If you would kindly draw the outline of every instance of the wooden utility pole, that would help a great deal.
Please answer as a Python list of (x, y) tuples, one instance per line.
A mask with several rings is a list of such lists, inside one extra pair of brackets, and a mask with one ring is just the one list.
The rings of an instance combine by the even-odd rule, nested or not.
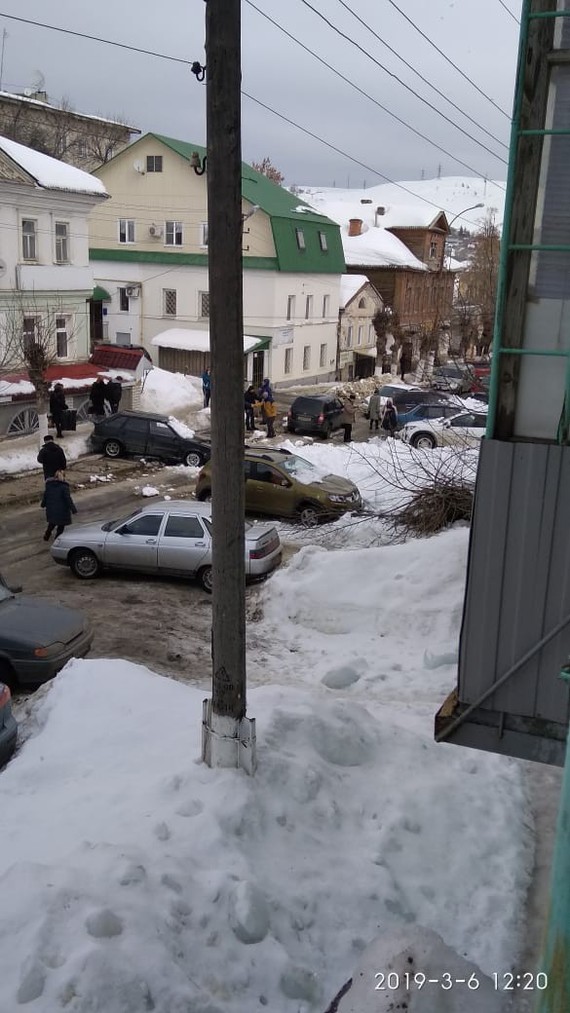
[(211, 701), (204, 700), (202, 758), (210, 766), (242, 767), (252, 773), (255, 768), (255, 724), (246, 717), (245, 610), (245, 530), (243, 368), (241, 138), (240, 86), (241, 0), (207, 0), (206, 11), (208, 255), (210, 307), (209, 323), (212, 370), (212, 399), (211, 422), (212, 450), (213, 610), (212, 639), (213, 685)]

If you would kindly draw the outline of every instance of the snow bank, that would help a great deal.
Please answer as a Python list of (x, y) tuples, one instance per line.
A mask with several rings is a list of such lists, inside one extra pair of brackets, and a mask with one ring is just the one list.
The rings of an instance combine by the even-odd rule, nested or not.
[[(41, 468), (36, 459), (40, 446), (40, 439), (38, 433), (31, 436), (0, 441), (0, 474), (13, 474)], [(88, 437), (92, 429), (91, 424), (85, 424), (83, 433), (79, 431), (72, 435), (68, 433), (60, 440), (56, 440), (64, 450), (68, 462), (78, 459), (82, 455), (89, 452)]]
[(171, 372), (155, 367), (146, 374), (141, 394), (141, 410), (169, 415), (196, 409), (203, 404), (203, 397), (200, 378)]

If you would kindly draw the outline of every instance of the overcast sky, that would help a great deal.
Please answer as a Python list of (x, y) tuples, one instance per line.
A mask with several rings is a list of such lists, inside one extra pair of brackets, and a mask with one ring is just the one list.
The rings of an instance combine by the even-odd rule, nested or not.
[[(465, 80), (384, 0), (322, 0), (310, 0), (315, 8), (355, 42), (475, 138), (471, 140), (399, 84), (367, 56), (327, 25), (300, 0), (244, 0), (242, 32), (243, 90), (345, 153), (340, 155), (244, 96), (242, 104), (243, 159), (250, 162), (268, 155), (291, 183), (341, 187), (372, 185), (386, 177), (399, 180), (442, 175), (483, 175), (504, 180), (508, 145), (510, 121)], [(66, 97), (78, 111), (122, 116), (133, 125), (197, 143), (205, 144), (205, 89), (183, 65), (1, 18), (0, 29), (6, 29), (2, 89), (19, 91), (43, 81), (51, 102)], [(1, 12), (204, 63), (205, 0), (101, 0), (89, 5), (72, 0), (1, 0)], [(510, 117), (519, 28), (497, 0), (395, 0), (398, 6), (430, 38)], [(320, 63), (254, 9), (252, 3), (375, 100), (448, 151), (446, 155), (408, 129)], [(474, 120), (499, 140), (490, 138), (407, 68), (375, 37), (374, 32)], [(520, 0), (504, 0), (517, 19), (520, 14)], [(353, 11), (367, 24), (364, 28), (349, 11)]]

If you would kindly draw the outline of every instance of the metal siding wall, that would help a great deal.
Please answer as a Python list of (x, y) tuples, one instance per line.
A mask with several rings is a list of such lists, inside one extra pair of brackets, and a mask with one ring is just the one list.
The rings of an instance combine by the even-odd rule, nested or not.
[[(458, 689), (461, 704), (471, 704), (564, 617), (570, 613), (570, 547), (568, 513), (570, 498), (570, 447), (483, 440), (481, 448), (460, 653)], [(481, 705), (485, 709), (567, 723), (569, 717), (568, 690), (558, 676), (570, 653), (570, 626)]]

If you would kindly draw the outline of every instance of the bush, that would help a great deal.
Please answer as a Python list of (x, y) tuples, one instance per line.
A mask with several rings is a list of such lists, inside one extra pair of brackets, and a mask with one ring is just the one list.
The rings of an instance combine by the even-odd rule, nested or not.
[(416, 490), (407, 505), (393, 512), (389, 522), (397, 532), (424, 537), (438, 533), (458, 521), (470, 521), (473, 504), (473, 484), (439, 476), (437, 481), (430, 485)]

